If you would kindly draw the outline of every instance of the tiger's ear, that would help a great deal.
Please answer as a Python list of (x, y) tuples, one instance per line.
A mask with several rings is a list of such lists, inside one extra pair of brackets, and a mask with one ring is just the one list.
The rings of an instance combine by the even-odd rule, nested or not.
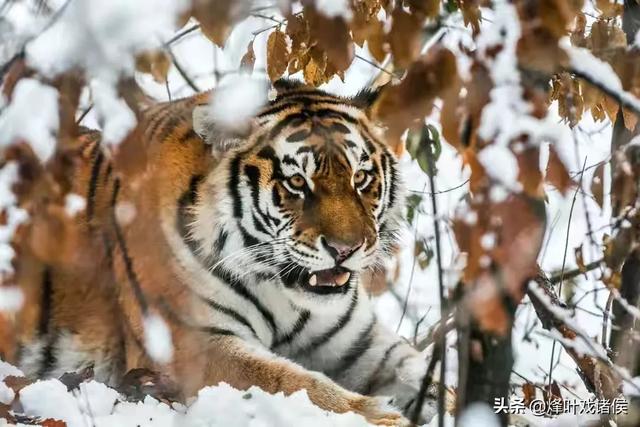
[(206, 103), (204, 104), (196, 105), (193, 110), (192, 115), (193, 129), (206, 143), (212, 146), (214, 154), (221, 154), (242, 144), (247, 138), (253, 130), (253, 121), (246, 122), (239, 126), (232, 127), (224, 126), (217, 122), (212, 115), (210, 104)]
[(361, 89), (352, 99), (351, 97), (351, 103), (358, 108), (362, 109), (370, 120), (375, 120), (375, 116), (376, 108), (377, 104), (381, 98), (381, 95), (387, 85), (383, 85), (381, 86)]

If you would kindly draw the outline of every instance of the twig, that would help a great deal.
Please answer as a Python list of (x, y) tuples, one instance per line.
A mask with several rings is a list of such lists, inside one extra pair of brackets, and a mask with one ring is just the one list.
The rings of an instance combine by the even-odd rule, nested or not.
[(166, 45), (166, 50), (170, 57), (174, 65), (181, 76), (190, 87), (193, 90), (197, 93), (201, 92), (200, 91), (199, 87), (195, 84), (182, 67), (177, 60), (170, 47)]
[(76, 121), (76, 125), (79, 125), (90, 111), (93, 109), (94, 105), (92, 104), (82, 112), (80, 116)]
[(181, 39), (187, 35), (199, 29), (201, 25), (197, 24), (195, 24), (190, 27), (178, 33), (172, 37), (172, 38), (165, 42), (165, 47), (167, 47)]
[[(586, 156), (585, 158), (579, 183), (574, 193), (570, 209), (567, 227), (563, 257), (558, 290), (558, 296), (561, 297), (562, 293), (562, 287), (565, 276), (564, 277), (569, 240), (569, 236), (573, 212), (578, 192), (581, 188), (584, 174), (584, 169), (586, 166)], [(557, 341), (554, 339), (552, 346), (549, 373), (549, 389), (550, 391), (553, 381), (553, 373), (554, 367), (553, 362)]]
[(607, 333), (610, 313), (612, 305), (614, 298), (613, 293), (610, 292), (607, 300), (605, 309), (603, 313), (603, 318), (602, 331), (601, 342), (604, 348), (609, 348), (609, 344), (607, 338)]
[(461, 188), (468, 183), (470, 179), (466, 179), (465, 181), (454, 187), (449, 188), (445, 190), (435, 191), (437, 192), (432, 192), (416, 190), (407, 190), (412, 193), (428, 195), (435, 194), (442, 194), (450, 192), (458, 189)]
[(384, 68), (380, 65), (356, 53), (355, 58), (356, 58), (372, 66), (377, 69), (381, 72), (386, 74), (392, 77), (396, 76), (391, 72)]
[(601, 258), (583, 266), (583, 268), (578, 268), (566, 272), (562, 272), (549, 278), (550, 282), (553, 284), (557, 284), (564, 280), (570, 280), (583, 274), (596, 269), (601, 266), (601, 265), (604, 260), (605, 259)]
[[(440, 324), (445, 326), (449, 311), (447, 297), (446, 299), (442, 263), (441, 243), (436, 195), (436, 190), (434, 175), (434, 163), (432, 148), (432, 142), (427, 127), (423, 126), (420, 144), (430, 144), (426, 151), (429, 165), (429, 171), (428, 175), (431, 192), (431, 201), (433, 216), (433, 223), (435, 235), (437, 269), (438, 275), (440, 306)], [(440, 350), (441, 354), (440, 359), (440, 373), (437, 404), (438, 412), (438, 426), (443, 427), (444, 425), (446, 375), (446, 333), (443, 332), (438, 339), (430, 366), (431, 367), (436, 356), (435, 350)], [(426, 390), (429, 386), (430, 376), (428, 372), (423, 379), (415, 408), (411, 418), (412, 422), (416, 425), (419, 418), (426, 395)]]
[[(593, 356), (579, 353), (573, 348), (562, 341), (563, 347), (576, 363), (580, 375), (588, 389), (601, 396), (611, 399), (619, 395), (619, 388), (622, 376), (610, 360), (602, 360)], [(592, 345), (589, 337), (582, 336), (579, 331), (574, 330), (561, 319), (557, 317), (552, 308), (548, 307), (529, 286), (527, 293), (544, 329), (549, 330), (555, 329), (568, 340), (573, 340), (579, 336), (588, 344)], [(535, 281), (552, 306), (560, 308), (562, 304), (552, 289), (552, 285), (543, 271), (539, 270)]]
[[(413, 259), (409, 281), (407, 291), (403, 303), (402, 307), (402, 311), (400, 319), (396, 328), (396, 332), (397, 334), (403, 321), (407, 310), (409, 297), (412, 287), (414, 276), (416, 264), (417, 262), (415, 252), (413, 258)], [(417, 239), (418, 233), (418, 228), (419, 212), (416, 211), (414, 236), (414, 241), (418, 240)], [(424, 188), (423, 186), (423, 191), (426, 186), (426, 183)]]
[(595, 80), (590, 76), (580, 71), (570, 67), (567, 71), (575, 76), (580, 78), (601, 91), (613, 99), (622, 107), (628, 109), (640, 117), (640, 110), (637, 105), (628, 98), (622, 95), (626, 94), (633, 96), (627, 92), (620, 93)]

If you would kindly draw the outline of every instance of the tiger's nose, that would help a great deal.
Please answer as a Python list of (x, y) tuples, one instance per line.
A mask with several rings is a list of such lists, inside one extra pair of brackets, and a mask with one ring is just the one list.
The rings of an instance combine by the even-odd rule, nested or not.
[(363, 245), (365, 239), (361, 239), (355, 243), (345, 243), (333, 240), (332, 239), (328, 240), (322, 235), (321, 240), (323, 246), (334, 259), (338, 264), (341, 263), (347, 259)]

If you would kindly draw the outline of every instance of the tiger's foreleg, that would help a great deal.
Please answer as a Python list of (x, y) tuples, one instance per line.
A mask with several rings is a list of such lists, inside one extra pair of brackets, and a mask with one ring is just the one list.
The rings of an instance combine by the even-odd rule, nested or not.
[(223, 381), (239, 389), (245, 389), (255, 385), (270, 393), (282, 392), (287, 395), (305, 389), (312, 402), (323, 409), (338, 413), (353, 412), (363, 415), (370, 423), (378, 425), (401, 426), (408, 426), (409, 422), (393, 407), (389, 403), (389, 399), (366, 396), (346, 390), (323, 374), (308, 370), (289, 360), (274, 354), (258, 344), (253, 344), (235, 336), (220, 335), (211, 339), (207, 354), (209, 361), (204, 372), (205, 384), (216, 384)]
[[(348, 388), (370, 396), (388, 396), (393, 397), (393, 405), (407, 413), (411, 412), (423, 379), (427, 372), (428, 358), (404, 339), (377, 323), (372, 332), (370, 344), (362, 353), (348, 371), (341, 374), (332, 375)], [(424, 419), (430, 419), (435, 413), (435, 399), (439, 385), (432, 380), (422, 412)], [(452, 406), (454, 398), (447, 393), (447, 407)]]

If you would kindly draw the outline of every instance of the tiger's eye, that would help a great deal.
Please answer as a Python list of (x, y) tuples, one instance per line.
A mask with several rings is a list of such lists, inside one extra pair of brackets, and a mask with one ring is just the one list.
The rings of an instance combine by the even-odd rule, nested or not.
[(361, 170), (360, 170), (356, 172), (354, 176), (354, 183), (357, 187), (358, 186), (364, 183), (365, 180), (367, 175), (365, 171)]
[(289, 178), (288, 177), (288, 182), (291, 187), (295, 189), (301, 189), (305, 187), (306, 183), (305, 179), (299, 174), (296, 174)]

